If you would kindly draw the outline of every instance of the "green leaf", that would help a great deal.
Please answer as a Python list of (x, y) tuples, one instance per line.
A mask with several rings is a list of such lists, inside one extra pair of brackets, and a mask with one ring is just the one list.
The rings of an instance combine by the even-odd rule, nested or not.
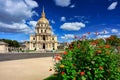
[(82, 76), (82, 80), (86, 80), (86, 77)]

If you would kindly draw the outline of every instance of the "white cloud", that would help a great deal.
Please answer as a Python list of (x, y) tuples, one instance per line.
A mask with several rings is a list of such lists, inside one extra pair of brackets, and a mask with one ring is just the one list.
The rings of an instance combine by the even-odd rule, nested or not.
[(0, 29), (1, 27), (0, 32), (13, 33), (22, 33), (20, 32), (27, 33), (33, 33), (34, 31), (29, 27), (25, 24), (23, 23), (19, 23), (7, 24), (0, 22)]
[(110, 35), (98, 35), (97, 38), (106, 38), (110, 37)]
[(70, 5), (71, 4), (71, 0), (54, 0), (54, 1), (57, 6), (66, 7)]
[(37, 21), (30, 21), (31, 22), (27, 23), (33, 27), (36, 27)]
[(66, 35), (60, 37), (63, 39), (73, 39), (74, 37), (74, 35), (72, 34), (64, 34)]
[(53, 20), (51, 20), (51, 23), (55, 24), (55, 21)]
[(75, 6), (76, 5), (71, 5), (70, 8), (74, 8)]
[(38, 7), (38, 5), (36, 1), (32, 0), (0, 0), (0, 17), (1, 15), (0, 22), (0, 32), (7, 32), (11, 33), (16, 32), (22, 32), (29, 33), (27, 32), (32, 32), (34, 31), (30, 29), (29, 26), (28, 26), (25, 24), (26, 20), (30, 18), (35, 15), (37, 15), (37, 11), (36, 13), (33, 9), (37, 7)]
[(104, 30), (98, 33), (102, 34), (106, 34), (110, 33), (106, 30)]
[(115, 9), (118, 3), (119, 2), (113, 2), (108, 8), (108, 10), (112, 10)]
[(54, 27), (51, 26), (50, 27), (52, 31), (52, 35), (55, 35), (54, 31), (56, 30), (52, 28)]
[(111, 32), (113, 33), (115, 33), (120, 32), (116, 29), (112, 29)]
[(118, 33), (118, 36), (120, 36), (120, 33)]
[(62, 29), (72, 31), (77, 31), (81, 29), (83, 27), (85, 27), (85, 24), (81, 22), (73, 22), (69, 23), (65, 23), (59, 27)]
[(33, 8), (38, 7), (38, 4), (33, 0), (25, 0), (26, 4), (30, 7)]
[(61, 19), (61, 21), (66, 21), (66, 17), (62, 16)]
[(90, 23), (90, 21), (86, 21), (83, 23)]

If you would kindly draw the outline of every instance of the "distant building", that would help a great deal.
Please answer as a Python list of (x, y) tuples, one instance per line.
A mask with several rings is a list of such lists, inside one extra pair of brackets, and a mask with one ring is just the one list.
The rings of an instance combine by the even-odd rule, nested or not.
[(33, 50), (38, 50), (36, 51), (43, 50), (57, 50), (57, 36), (53, 35), (52, 36), (52, 31), (48, 20), (47, 19), (45, 15), (44, 8), (41, 15), (41, 17), (38, 21), (36, 25), (35, 32), (35, 34), (30, 36), (30, 48), (28, 49)]
[(8, 52), (8, 44), (4, 42), (0, 41), (0, 53), (3, 53)]
[(66, 42), (62, 42), (64, 43), (58, 43), (58, 49), (64, 50), (64, 49), (68, 48), (68, 43)]
[(25, 50), (29, 50), (30, 45), (29, 41), (25, 41), (24, 43), (25, 47)]

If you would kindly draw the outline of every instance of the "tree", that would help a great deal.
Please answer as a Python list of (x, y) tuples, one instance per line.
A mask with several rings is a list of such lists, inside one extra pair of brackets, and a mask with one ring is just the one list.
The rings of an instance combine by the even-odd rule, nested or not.
[(20, 47), (19, 41), (18, 43), (16, 40), (3, 39), (0, 39), (0, 41), (2, 41), (9, 44), (7, 45), (10, 47)]

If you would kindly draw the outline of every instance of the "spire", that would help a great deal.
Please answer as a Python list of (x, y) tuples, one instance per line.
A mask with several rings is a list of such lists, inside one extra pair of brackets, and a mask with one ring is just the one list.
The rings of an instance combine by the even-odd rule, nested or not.
[(44, 6), (42, 12), (41, 17), (44, 18), (45, 18)]

